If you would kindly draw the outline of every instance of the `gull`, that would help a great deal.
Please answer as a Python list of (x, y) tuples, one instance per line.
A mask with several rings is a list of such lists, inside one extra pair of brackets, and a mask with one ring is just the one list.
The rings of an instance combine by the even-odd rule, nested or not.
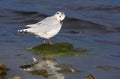
[(29, 28), (25, 29), (18, 30), (19, 33), (30, 33), (36, 35), (38, 37), (46, 39), (44, 41), (44, 43), (47, 43), (46, 40), (48, 40), (48, 45), (49, 44), (53, 44), (52, 43), (50, 39), (51, 38), (58, 34), (62, 26), (63, 22), (64, 18), (65, 20), (65, 16), (64, 12), (58, 11), (54, 14), (55, 15), (46, 18), (41, 21), (34, 24), (30, 24), (25, 26)]

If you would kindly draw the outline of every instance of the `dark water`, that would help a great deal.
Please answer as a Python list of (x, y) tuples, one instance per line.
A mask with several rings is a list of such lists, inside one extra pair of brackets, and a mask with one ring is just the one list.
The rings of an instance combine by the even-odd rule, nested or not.
[(75, 18), (81, 20), (89, 21), (95, 23), (104, 25), (110, 27), (116, 27), (120, 25), (120, 21), (119, 23), (120, 18), (119, 18), (120, 16), (120, 12), (119, 14), (120, 10), (120, 0), (114, 0), (116, 1), (110, 0), (91, 0), (93, 1), (89, 0), (75, 0), (77, 1), (71, 0), (72, 1), (67, 0), (53, 1), (55, 0), (48, 1), (50, 0), (33, 0), (35, 1), (27, 0), (1, 0), (0, 3), (0, 7), (6, 9), (21, 11), (28, 11), (37, 12), (41, 14), (51, 14), (58, 10), (61, 10), (65, 12), (68, 17)]
[(62, 29), (60, 33), (56, 36), (53, 39), (54, 42), (67, 42), (71, 43), (77, 48), (81, 48), (89, 50), (88, 55), (77, 56), (65, 57), (60, 57), (56, 58), (57, 61), (61, 63), (71, 64), (76, 65), (77, 68), (82, 70), (85, 71), (81, 73), (69, 74), (64, 74), (65, 78), (66, 79), (85, 79), (85, 76), (91, 73), (92, 74), (94, 75), (96, 79), (120, 79), (120, 25), (120, 0), (88, 0), (75, 0), (77, 1), (71, 0), (62, 0), (58, 1), (50, 0), (1, 0), (0, 3), (0, 61), (4, 62), (11, 70), (8, 73), (8, 77), (13, 77), (14, 75), (18, 75), (22, 77), (22, 79), (44, 79), (44, 77), (35, 75), (31, 75), (30, 73), (22, 71), (20, 71), (18, 67), (23, 64), (30, 63), (33, 57), (40, 58), (37, 56), (32, 54), (32, 52), (27, 50), (26, 48), (32, 47), (38, 44), (42, 43), (43, 40), (39, 38), (35, 38), (35, 36), (27, 34), (28, 35), (21, 35), (17, 33), (17, 30), (21, 28), (25, 28), (25, 25), (28, 24), (34, 23), (50, 15), (54, 14), (57, 10), (61, 10), (64, 11), (67, 17), (65, 21)]

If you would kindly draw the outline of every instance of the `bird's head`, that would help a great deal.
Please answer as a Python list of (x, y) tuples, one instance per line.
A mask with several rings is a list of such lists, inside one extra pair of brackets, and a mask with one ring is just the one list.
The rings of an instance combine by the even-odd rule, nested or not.
[(56, 15), (57, 18), (60, 22), (64, 20), (65, 19), (65, 15), (64, 12), (58, 11), (57, 11), (55, 15)]

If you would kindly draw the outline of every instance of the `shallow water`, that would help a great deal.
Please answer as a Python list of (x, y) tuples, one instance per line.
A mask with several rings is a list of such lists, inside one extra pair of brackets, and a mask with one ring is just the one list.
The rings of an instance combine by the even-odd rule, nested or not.
[(53, 1), (45, 0), (36, 0), (32, 1), (28, 0), (1, 0), (0, 3), (0, 7), (5, 9), (9, 9), (17, 11), (28, 11), (37, 12), (41, 14), (48, 14), (50, 15), (54, 13), (55, 11), (60, 10), (64, 11), (68, 17), (74, 18), (76, 19), (88, 21), (99, 24), (107, 26), (108, 28), (113, 27), (111, 28), (118, 27), (120, 25), (120, 21), (118, 20), (120, 20), (119, 16), (120, 18), (120, 5), (119, 7), (120, 0), (114, 0), (116, 1), (110, 0), (91, 0), (93, 1), (89, 0), (80, 0), (82, 1), (78, 0), (74, 1), (74, 0), (71, 1), (67, 0), (56, 1), (52, 0)]
[(87, 55), (75, 56), (61, 57), (57, 57), (56, 60), (60, 63), (70, 64), (74, 65), (79, 69), (85, 71), (81, 73), (69, 74), (64, 74), (65, 78), (66, 79), (85, 79), (85, 78), (89, 73), (93, 74), (96, 79), (120, 79), (120, 74), (119, 76), (120, 70), (120, 21), (120, 13), (119, 0), (114, 1), (112, 0), (106, 0), (108, 1), (100, 0), (86, 0), (82, 1), (78, 0), (74, 1), (63, 0), (59, 1), (37, 0), (29, 1), (31, 0), (1, 0), (0, 3), (0, 57), (0, 61), (5, 63), (10, 69), (10, 70), (7, 74), (8, 77), (12, 77), (16, 75), (18, 75), (22, 77), (22, 79), (44, 79), (44, 77), (36, 75), (32, 75), (28, 72), (22, 71), (19, 68), (20, 65), (25, 65), (23, 64), (31, 63), (32, 57), (40, 58), (32, 53), (32, 51), (28, 51), (26, 48), (32, 47), (42, 43), (43, 39), (37, 38), (33, 35), (27, 34), (19, 34), (18, 35), (17, 30), (21, 28), (25, 28), (25, 25), (28, 24), (34, 23), (54, 13), (58, 10), (61, 10), (65, 12), (67, 16), (67, 18), (64, 22), (63, 28), (62, 29), (59, 34), (52, 39), (55, 42), (66, 42), (71, 43), (77, 48), (89, 50)]

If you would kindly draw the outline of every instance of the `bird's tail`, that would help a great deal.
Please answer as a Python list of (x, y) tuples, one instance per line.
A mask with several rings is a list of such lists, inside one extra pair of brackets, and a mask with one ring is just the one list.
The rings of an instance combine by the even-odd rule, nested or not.
[(29, 29), (22, 29), (17, 31), (20, 33), (28, 33), (29, 31)]

